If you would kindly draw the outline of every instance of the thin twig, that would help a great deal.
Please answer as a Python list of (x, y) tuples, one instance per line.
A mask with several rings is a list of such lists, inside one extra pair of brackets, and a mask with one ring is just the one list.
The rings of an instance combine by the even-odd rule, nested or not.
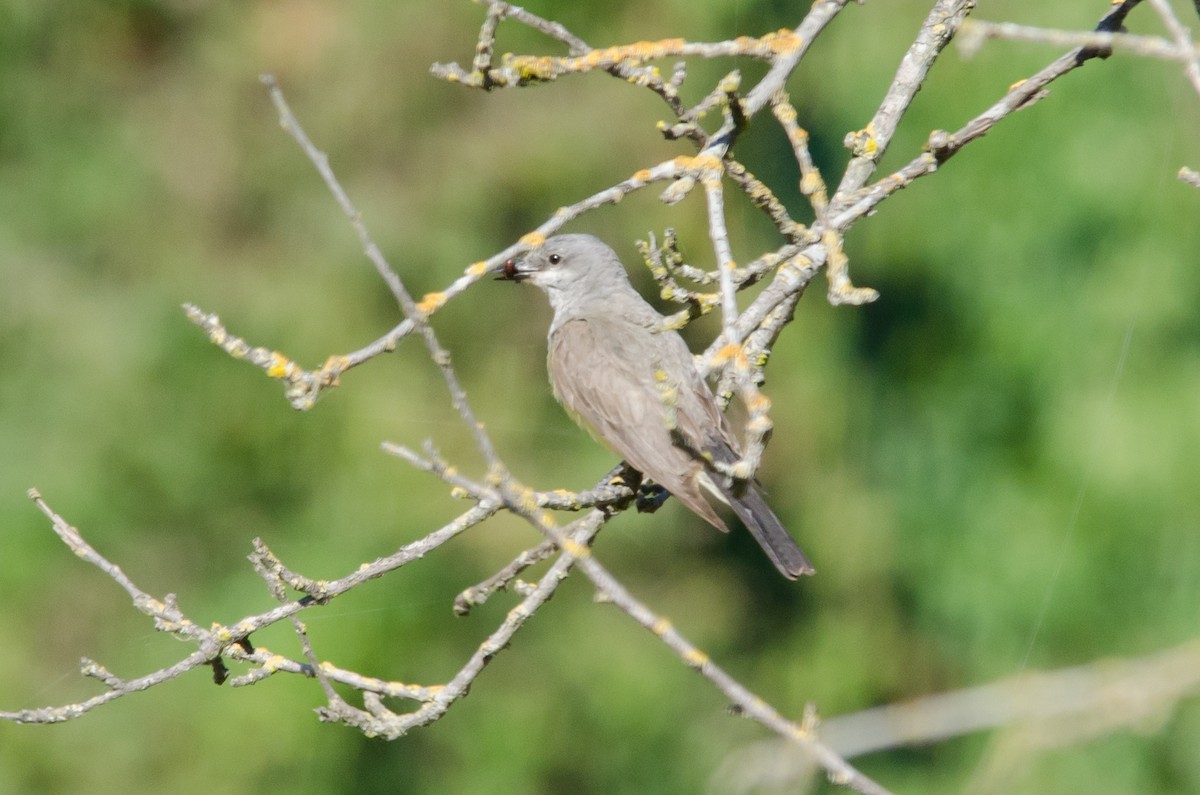
[[(1027, 108), (1044, 97), (1046, 86), (1091, 60), (1105, 56), (1105, 51), (1087, 47), (1079, 47), (1060, 57), (1033, 75), (1014, 84), (1000, 100), (952, 133), (939, 130), (931, 133), (923, 152), (896, 172), (860, 189), (846, 193), (840, 188), (831, 208), (829, 223), (839, 229), (844, 229), (871, 212), (886, 198), (919, 178), (934, 173), (940, 165), (969, 144), (987, 134), (995, 125), (1015, 112)], [(1141, 0), (1127, 0), (1109, 11), (1097, 25), (1097, 30), (1105, 31), (1119, 28), (1127, 14)], [(845, 190), (850, 189), (843, 179)]]
[(366, 255), (389, 288), (407, 319), (413, 322), (424, 341), (432, 359), (439, 369), (449, 391), (452, 404), (468, 428), (479, 451), (490, 468), (499, 468), (501, 464), (490, 438), (470, 407), (466, 394), (451, 364), (449, 354), (440, 344), (436, 335), (425, 319), (431, 304), (437, 301), (427, 296), (419, 306), (412, 298), (398, 273), (392, 268), (371, 236), (361, 216), (329, 165), (327, 156), (312, 143), (293, 114), (273, 75), (265, 74), (262, 79), (278, 112), (282, 126), (293, 138), (315, 167), (358, 236)]
[(1150, 4), (1159, 16), (1174, 41), (1181, 60), (1185, 63), (1185, 74), (1196, 92), (1200, 96), (1200, 52), (1191, 38), (1189, 31), (1184, 26), (1166, 0), (1149, 0)]
[(959, 46), (967, 57), (975, 55), (986, 40), (1006, 40), (1036, 42), (1062, 47), (1085, 48), (1101, 51), (1127, 52), (1139, 56), (1175, 61), (1188, 62), (1196, 57), (1197, 50), (1187, 37), (1185, 29), (1183, 40), (1173, 43), (1161, 37), (1118, 32), (1096, 31), (1076, 31), (1045, 28), (1006, 22), (994, 22), (982, 20), (968, 20), (962, 26), (958, 40)]
[[(983, 685), (909, 699), (896, 703), (821, 719), (819, 737), (848, 759), (883, 751), (927, 745), (989, 729), (1005, 727), (1009, 734), (1022, 738), (1020, 759), (1027, 759), (1030, 752), (1084, 742), (1124, 729), (1140, 730), (1149, 725), (1160, 725), (1182, 701), (1200, 693), (1200, 640), (1191, 640), (1174, 648), (1141, 657), (1108, 660), (1055, 670), (1027, 673)], [(802, 786), (815, 772), (812, 760), (786, 753), (787, 743), (773, 739), (756, 742), (732, 752), (713, 775), (713, 784), (722, 791), (756, 791), (769, 780), (773, 787)]]

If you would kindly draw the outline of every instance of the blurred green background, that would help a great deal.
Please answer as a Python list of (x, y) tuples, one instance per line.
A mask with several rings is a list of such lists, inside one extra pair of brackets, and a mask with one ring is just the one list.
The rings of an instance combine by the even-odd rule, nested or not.
[[(379, 452), (382, 439), (418, 446), (427, 437), (472, 474), (481, 466), (416, 341), (354, 372), (310, 414), (292, 412), (275, 384), (211, 346), (177, 308), (187, 300), (219, 313), (232, 331), (311, 365), (369, 342), (398, 322), (397, 310), (314, 171), (279, 127), (257, 75), (275, 72), (308, 133), (326, 153), (383, 249), (416, 295), (438, 288), (570, 203), (688, 147), (661, 141), (652, 125), (666, 113), (654, 96), (600, 74), (485, 96), (428, 77), (431, 61), (469, 61), (482, 9), (468, 2), (252, 2), (129, 0), (102, 4), (0, 3), (0, 701), (0, 710), (69, 703), (99, 691), (76, 672), (83, 654), (130, 679), (182, 657), (189, 648), (153, 632), (111, 580), (72, 557), (23, 493), (31, 485), (147, 591), (174, 594), (194, 620), (231, 622), (272, 602), (244, 558), (259, 535), (295, 570), (336, 578), (444, 523), (460, 509), (440, 483)], [(1196, 636), (1200, 595), (1200, 256), (1200, 192), (1174, 179), (1180, 165), (1200, 166), (1200, 102), (1173, 65), (1122, 56), (1090, 64), (853, 229), (848, 244), (855, 279), (883, 293), (870, 308), (829, 308), (818, 283), (779, 342), (768, 375), (777, 429), (761, 474), (772, 503), (818, 565), (819, 577), (783, 583), (742, 533), (721, 537), (671, 501), (657, 516), (623, 515), (603, 532), (597, 553), (628, 585), (750, 688), (793, 717), (810, 701), (826, 716), (1036, 670), (1155, 652)], [(390, 744), (317, 722), (318, 685), (284, 676), (246, 689), (216, 688), (202, 671), (56, 727), (0, 725), (0, 792), (211, 792), (692, 792), (703, 791), (722, 758), (768, 733), (727, 713), (722, 698), (650, 637), (572, 578), (442, 722)], [(464, 620), (451, 615), (452, 597), (538, 540), (522, 523), (499, 517), (420, 562), (304, 616), (321, 657), (372, 676), (431, 684), (447, 679), (514, 602), (505, 594)], [(478, 411), (516, 475), (535, 487), (585, 488), (615, 462), (554, 405), (543, 374), (547, 310), (538, 291), (482, 282), (435, 317)], [(865, 125), (930, 2), (893, 0), (847, 8), (788, 86), (831, 183), (846, 159), (842, 135)], [(1124, 732), (1032, 759), (1012, 788), (1043, 792), (1197, 792), (1200, 707), (1188, 701), (1151, 732)], [(758, 0), (589, 4), (529, 2), (595, 45), (672, 36), (709, 41), (794, 25), (806, 5)], [(1058, 54), (1054, 48), (997, 41), (969, 61), (953, 46), (936, 67), (883, 165), (907, 163), (933, 128), (954, 129)], [(994, 734), (859, 759), (865, 770), (898, 791), (957, 792), (970, 786)], [(633, 240), (674, 225), (695, 264), (710, 264), (701, 198), (667, 209), (650, 192), (585, 217), (569, 228), (603, 235), (633, 264)], [(1093, 26), (1107, 0), (980, 2), (979, 17), (1077, 29)], [(739, 144), (738, 154), (798, 209), (794, 165), (779, 129), (764, 116)], [(775, 244), (757, 211), (738, 203), (729, 210), (736, 255), (746, 257)], [(500, 49), (560, 51), (516, 26), (503, 27)], [(690, 100), (732, 66), (694, 63)], [(253, 639), (292, 656), (297, 645), (282, 626)], [(1135, 32), (1159, 32), (1145, 8), (1129, 22)]]

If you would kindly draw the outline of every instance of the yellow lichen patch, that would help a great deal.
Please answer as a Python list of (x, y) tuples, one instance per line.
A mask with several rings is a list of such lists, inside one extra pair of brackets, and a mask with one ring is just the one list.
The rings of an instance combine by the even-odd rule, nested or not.
[(713, 169), (705, 169), (701, 175), (701, 182), (706, 189), (715, 189), (720, 187), (721, 181), (721, 172)]
[(688, 159), (687, 168), (706, 172), (721, 171), (721, 160), (715, 156), (709, 155), (698, 155)]
[(692, 167), (693, 157), (685, 155), (681, 155), (674, 158), (671, 162), (674, 168), (678, 171), (687, 171)]
[(687, 325), (690, 320), (690, 314), (685, 310), (668, 316), (664, 319), (663, 326), (664, 329), (677, 331), (683, 329)]
[(525, 81), (536, 80), (551, 80), (555, 74), (555, 59), (548, 56), (540, 56), (536, 57), (524, 56), (525, 57), (514, 58), (511, 65), (517, 69), (521, 80)]
[(591, 51), (585, 55), (573, 60), (585, 69), (592, 69), (618, 60), (622, 57), (621, 52), (621, 48), (613, 47), (596, 49)]
[(580, 559), (588, 558), (591, 554), (591, 549), (573, 540), (568, 538), (563, 540), (561, 544), (563, 551), (575, 558)]
[(522, 244), (533, 248), (540, 247), (546, 240), (545, 235), (539, 232), (531, 232), (522, 236), (519, 241)]
[(538, 503), (537, 496), (534, 490), (527, 488), (523, 488), (518, 495), (517, 501), (521, 509), (528, 513), (532, 513), (539, 507)]
[(1008, 90), (1011, 91), (1015, 90), (1024, 84), (1028, 80), (1024, 79), (1020, 79), (1011, 85)]
[(790, 29), (781, 29), (775, 33), (763, 37), (763, 43), (767, 45), (775, 55), (785, 55), (791, 53), (800, 48), (803, 44), (803, 38)]
[(680, 52), (686, 45), (686, 41), (680, 37), (655, 41), (639, 41), (628, 45), (605, 48), (593, 51), (583, 58), (589, 66), (594, 66), (620, 60), (646, 61), (666, 57)]
[(754, 413), (767, 413), (771, 408), (772, 404), (770, 399), (764, 394), (760, 392), (754, 392), (747, 400), (747, 409)]
[(286, 377), (290, 373), (294, 366), (288, 358), (277, 352), (272, 352), (270, 356), (270, 361), (266, 369), (267, 375), (272, 378), (278, 379)]
[(471, 277), (478, 277), (484, 275), (488, 269), (487, 263), (483, 261), (479, 261), (472, 264), (465, 269), (464, 274)]
[(432, 292), (425, 295), (417, 305), (417, 310), (424, 315), (428, 315), (434, 312), (446, 303), (447, 297), (444, 292)]
[(764, 435), (773, 428), (773, 422), (765, 415), (761, 415), (749, 421), (746, 425), (746, 430), (750, 433), (760, 435)]
[(800, 189), (803, 195), (810, 195), (823, 188), (823, 183), (819, 174), (814, 171), (810, 171), (804, 175), (800, 183)]
[(712, 362), (714, 366), (718, 366), (726, 362), (737, 358), (742, 355), (742, 347), (736, 343), (729, 343), (716, 352), (713, 357)]
[(350, 361), (348, 357), (344, 355), (331, 355), (324, 363), (321, 369), (328, 372), (342, 372), (350, 366)]
[(680, 52), (686, 45), (686, 40), (681, 38), (662, 39), (658, 44), (662, 50), (662, 55), (667, 55)]
[(652, 625), (651, 630), (655, 635), (660, 637), (664, 635), (667, 631), (671, 629), (672, 625), (670, 621), (664, 618), (660, 618)]
[(688, 666), (696, 668), (701, 668), (709, 662), (709, 656), (703, 652), (697, 649), (692, 649), (684, 654), (684, 661)]
[(878, 151), (878, 147), (871, 124), (867, 128), (847, 135), (846, 140), (847, 146), (851, 148), (855, 156), (864, 157), (874, 157)]
[(651, 179), (651, 173), (649, 169), (640, 169), (632, 175), (632, 179), (636, 181), (643, 182), (647, 181)]

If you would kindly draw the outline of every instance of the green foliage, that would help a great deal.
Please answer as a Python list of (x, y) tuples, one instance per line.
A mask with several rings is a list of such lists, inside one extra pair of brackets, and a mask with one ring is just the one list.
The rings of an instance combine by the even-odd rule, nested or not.
[[(152, 633), (113, 584), (66, 553), (23, 493), (31, 485), (151, 593), (175, 592), (193, 618), (228, 622), (271, 604), (243, 557), (259, 535), (292, 567), (314, 577), (337, 577), (447, 521), (457, 509), (439, 482), (379, 453), (381, 439), (417, 446), (427, 437), (474, 475), (480, 463), (417, 342), (354, 372), (310, 414), (292, 414), (275, 385), (211, 347), (176, 308), (187, 300), (219, 313), (234, 332), (312, 365), (381, 336), (399, 317), (325, 188), (279, 126), (256, 74), (272, 70), (414, 294), (437, 289), (567, 204), (688, 147), (661, 141), (652, 126), (665, 112), (651, 95), (599, 74), (524, 91), (473, 93), (429, 78), (429, 62), (469, 59), (481, 10), (468, 2), (221, 4), (130, 1), (112, 4), (0, 4), (0, 590), (0, 710), (64, 703), (96, 692), (75, 673), (84, 654), (131, 678), (177, 658), (183, 646)], [(855, 228), (847, 241), (854, 277), (883, 295), (866, 309), (827, 307), (818, 281), (775, 350), (768, 376), (777, 429), (762, 474), (773, 504), (817, 563), (817, 578), (784, 584), (744, 537), (719, 537), (671, 501), (657, 516), (624, 516), (602, 533), (597, 552), (631, 587), (755, 691), (793, 717), (810, 701), (830, 715), (1039, 669), (1154, 651), (1193, 636), (1200, 591), (1200, 472), (1195, 451), (1200, 432), (1199, 192), (1173, 179), (1179, 165), (1199, 166), (1200, 104), (1173, 65), (1120, 56), (1085, 67)], [(212, 791), (373, 792), (697, 792), (724, 755), (765, 732), (727, 715), (717, 694), (615, 609), (594, 605), (584, 582), (570, 582), (441, 723), (389, 744), (318, 723), (310, 710), (323, 700), (314, 682), (277, 678), (248, 689), (216, 688), (200, 674), (55, 728), (0, 725), (0, 792)], [(526, 526), (500, 518), (403, 571), (306, 616), (320, 655), (372, 675), (433, 684), (450, 676), (512, 603), (505, 595), (465, 620), (450, 615), (452, 597), (538, 540)], [(476, 406), (515, 473), (533, 486), (587, 487), (614, 462), (552, 403), (544, 373), (545, 306), (534, 290), (481, 283), (434, 318)], [(829, 180), (846, 160), (841, 136), (865, 124), (929, 3), (895, 0), (847, 9), (789, 87)], [(1017, 788), (1028, 791), (1191, 792), (1200, 787), (1194, 752), (1200, 726), (1192, 703), (1150, 735), (1124, 733), (1039, 757)], [(530, 4), (597, 45), (667, 36), (717, 39), (795, 24), (795, 3)], [(954, 129), (1058, 53), (1034, 44), (990, 43), (970, 61), (951, 48), (936, 68), (883, 165), (894, 169), (916, 155), (931, 128)], [(674, 225), (695, 265), (711, 262), (700, 199), (666, 208), (646, 194), (586, 217), (571, 228), (603, 235), (634, 265), (633, 238)], [(960, 792), (989, 748), (972, 738), (867, 760), (868, 772), (904, 791)], [(748, 132), (737, 153), (796, 208), (795, 167), (782, 134), (765, 119)], [(1086, 29), (1107, 4), (1012, 2), (980, 5), (991, 18)], [(774, 242), (754, 209), (738, 205), (729, 215), (736, 253), (742, 257)], [(538, 36), (510, 30), (502, 47), (545, 50)], [(283, 626), (255, 642), (296, 654)], [(695, 64), (698, 86), (733, 66)]]

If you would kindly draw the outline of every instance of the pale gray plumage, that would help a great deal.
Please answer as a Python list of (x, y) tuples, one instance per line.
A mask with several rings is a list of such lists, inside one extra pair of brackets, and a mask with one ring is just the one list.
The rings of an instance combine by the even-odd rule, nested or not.
[(705, 492), (729, 504), (781, 572), (789, 578), (814, 572), (811, 564), (763, 500), (753, 483), (735, 484), (705, 468), (695, 455), (672, 441), (656, 370), (677, 390), (676, 420), (679, 431), (693, 451), (704, 451), (725, 464), (738, 459), (738, 444), (683, 340), (676, 332), (662, 329), (662, 316), (634, 290), (615, 252), (594, 236), (574, 234), (553, 237), (504, 269), (507, 278), (530, 281), (547, 293), (554, 314), (549, 333), (548, 369), (556, 397), (575, 418), (630, 465), (667, 490), (694, 512), (722, 531), (728, 529), (706, 499)]

